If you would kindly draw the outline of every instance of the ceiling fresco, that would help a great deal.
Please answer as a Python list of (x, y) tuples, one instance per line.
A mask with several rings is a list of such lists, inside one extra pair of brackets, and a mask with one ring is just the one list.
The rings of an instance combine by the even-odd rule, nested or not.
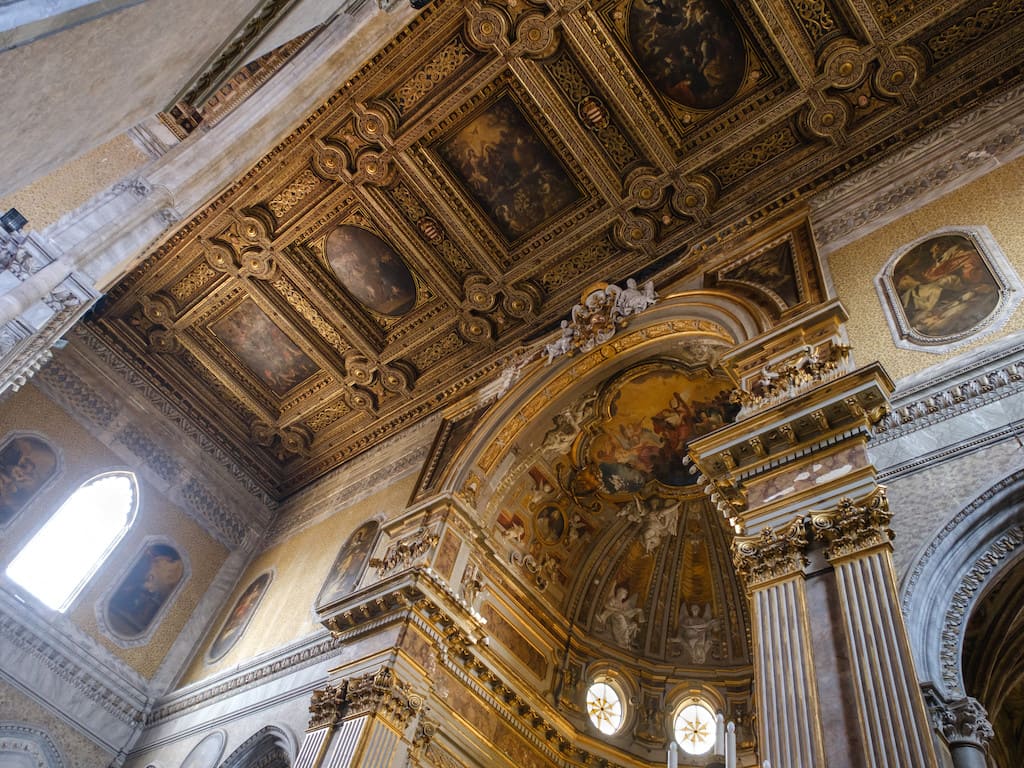
[[(110, 347), (275, 498), (283, 498), (411, 424), (453, 405), (497, 376), (513, 355), (553, 334), (588, 284), (653, 279), (659, 291), (679, 280), (738, 293), (776, 320), (824, 299), (818, 269), (788, 243), (750, 250), (708, 249), (733, 230), (811, 195), (1021, 80), (1024, 63), (1020, 2), (930, 0), (735, 4), (722, 0), (599, 0), (588, 2), (501, 0), (468, 4), (436, 0), (388, 46), (311, 113), (254, 168), (200, 212), (109, 293), (86, 325), (93, 341)], [(626, 393), (608, 414), (615, 426), (582, 447), (573, 481), (579, 494), (589, 466), (603, 492), (635, 493), (649, 478), (675, 490), (689, 481), (674, 460), (672, 440), (727, 415), (714, 380), (691, 384), (684, 415), (670, 383), (657, 379), (642, 412)], [(635, 428), (646, 438), (628, 458), (618, 441)]]

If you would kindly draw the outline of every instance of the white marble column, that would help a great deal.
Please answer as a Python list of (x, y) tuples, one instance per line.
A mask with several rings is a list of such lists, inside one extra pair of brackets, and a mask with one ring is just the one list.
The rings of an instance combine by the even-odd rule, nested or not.
[(825, 764), (821, 727), (809, 632), (803, 572), (807, 542), (802, 519), (797, 519), (779, 531), (767, 527), (757, 536), (736, 538), (733, 548), (734, 561), (747, 586), (751, 601), (755, 677), (759, 711), (759, 735), (761, 759), (790, 768), (816, 768)]
[(864, 764), (879, 768), (933, 768), (937, 762), (921, 691), (918, 684), (903, 618), (898, 606), (888, 524), (891, 517), (883, 489), (879, 488), (867, 497), (856, 502), (843, 498), (834, 510), (813, 514), (810, 519), (814, 535), (826, 543), (825, 554), (834, 569), (846, 638), (850, 651), (850, 664), (861, 724)]

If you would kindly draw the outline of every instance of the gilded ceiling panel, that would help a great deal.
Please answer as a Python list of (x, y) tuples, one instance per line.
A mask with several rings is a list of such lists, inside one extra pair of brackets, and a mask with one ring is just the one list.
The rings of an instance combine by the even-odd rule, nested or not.
[(498, 374), (512, 352), (545, 339), (590, 283), (653, 278), (659, 286), (684, 278), (742, 294), (774, 318), (804, 310), (822, 298), (820, 277), (804, 244), (759, 243), (709, 265), (705, 247), (834, 182), (1024, 78), (1021, 0), (871, 2), (870, 7), (838, 0), (765, 1), (756, 7), (727, 0), (512, 1), (467, 4), (436, 0), (327, 101), (296, 117), (299, 127), (110, 292), (90, 321), (92, 330), (277, 497), (284, 497), (397, 431), (463, 398)]

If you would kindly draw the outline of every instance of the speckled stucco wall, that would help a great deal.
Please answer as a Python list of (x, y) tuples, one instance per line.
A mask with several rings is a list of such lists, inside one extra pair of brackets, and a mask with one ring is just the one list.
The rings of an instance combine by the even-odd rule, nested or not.
[(79, 207), (101, 192), (146, 163), (148, 158), (127, 135), (121, 135), (79, 157), (18, 191), (0, 199), (0, 212), (15, 207), (28, 219), (27, 229), (38, 231), (55, 222), (63, 215)]
[[(100, 570), (74, 602), (68, 613), (74, 623), (145, 677), (153, 675), (228, 554), (226, 549), (139, 477), (139, 507), (135, 523)], [(4, 568), (33, 533), (79, 484), (104, 471), (127, 468), (119, 458), (34, 387), (28, 385), (0, 406), (0, 437), (14, 430), (35, 432), (46, 437), (63, 455), (63, 472), (22, 510), (0, 538), (0, 563)], [(99, 630), (95, 613), (96, 603), (141, 550), (143, 540), (150, 534), (162, 534), (174, 542), (188, 559), (192, 575), (164, 614), (148, 644), (132, 648), (121, 648)]]
[[(377, 515), (389, 519), (403, 511), (415, 485), (416, 475), (408, 475), (323, 521), (303, 530), (281, 543), (261, 553), (248, 567), (219, 615), (181, 684), (188, 684), (311, 634), (321, 628), (313, 613), (313, 604), (340, 548), (355, 528), (367, 519)], [(242, 591), (261, 573), (274, 568), (274, 578), (247, 629), (224, 657), (211, 664), (206, 663), (205, 656), (211, 643)]]
[[(66, 768), (92, 768), (108, 765), (115, 755), (105, 750), (67, 724), (64, 720), (17, 689), (0, 680), (0, 721), (24, 723), (35, 729), (45, 732), (63, 757)], [(29, 765), (14, 759), (13, 766)]]
[(1024, 198), (1024, 159), (1019, 159), (940, 199), (927, 204), (910, 214), (870, 234), (830, 255), (828, 259), (837, 295), (849, 312), (850, 320), (847, 326), (856, 361), (860, 365), (876, 360), (881, 362), (892, 377), (897, 380), (992, 341), (999, 336), (1024, 328), (1024, 308), (1018, 308), (1000, 332), (983, 336), (973, 343), (944, 354), (899, 349), (895, 346), (875, 288), (874, 279), (890, 256), (899, 248), (939, 228), (958, 226), (987, 226), (1018, 274), (1024, 274), (1024, 226), (1021, 219), (1021, 202)]

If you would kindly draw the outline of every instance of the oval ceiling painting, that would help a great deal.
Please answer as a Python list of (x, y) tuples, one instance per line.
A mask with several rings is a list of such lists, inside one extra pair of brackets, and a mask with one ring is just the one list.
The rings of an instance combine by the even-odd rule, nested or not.
[(743, 81), (747, 54), (739, 28), (720, 0), (634, 0), (629, 13), (629, 38), (632, 49), (643, 71), (659, 91), (674, 101), (691, 108), (709, 109), (721, 106), (735, 95)]
[(403, 315), (415, 305), (416, 291), (413, 276), (401, 257), (383, 240), (364, 228), (350, 225), (339, 225), (326, 237), (325, 254), (328, 261), (342, 285), (354, 298), (370, 309), (383, 315), (396, 316)]

